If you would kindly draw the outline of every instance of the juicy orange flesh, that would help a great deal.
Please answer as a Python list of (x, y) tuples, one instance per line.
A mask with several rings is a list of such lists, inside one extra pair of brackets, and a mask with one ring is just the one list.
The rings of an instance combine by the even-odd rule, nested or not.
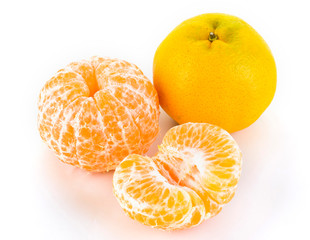
[(123, 158), (132, 153), (142, 154), (146, 152), (155, 139), (158, 132), (159, 107), (157, 94), (151, 82), (145, 77), (140, 69), (134, 65), (122, 60), (94, 57), (87, 61), (74, 62), (59, 71), (45, 84), (40, 93), (38, 106), (39, 110), (38, 119), (38, 126), (41, 137), (56, 154), (61, 161), (90, 171), (101, 172), (114, 169)]
[(138, 155), (128, 155), (115, 170), (113, 183), (115, 195), (125, 211), (130, 217), (153, 227), (169, 230), (186, 228), (194, 226), (215, 215), (221, 210), (222, 206), (230, 201), (235, 192), (241, 169), (241, 153), (236, 143), (227, 132), (213, 125), (205, 123), (188, 123), (173, 128), (168, 131), (164, 138), (157, 155), (152, 158), (145, 157)]
[[(200, 215), (201, 220), (204, 213), (202, 206), (203, 204), (200, 198), (190, 189), (180, 191), (177, 186), (167, 187), (169, 186), (164, 177), (159, 174), (156, 176), (162, 179), (162, 181), (156, 181), (155, 176), (149, 175), (150, 171), (156, 171), (156, 166), (153, 161), (149, 158), (136, 155), (131, 155), (127, 157), (130, 163), (129, 165), (127, 161), (122, 162), (123, 174), (127, 177), (134, 172), (130, 172), (133, 167), (135, 172), (138, 175), (143, 174), (144, 177), (136, 180), (135, 183), (139, 188), (130, 185), (126, 190), (126, 194), (130, 195), (132, 198), (137, 200), (144, 205), (143, 209), (136, 209), (136, 212), (132, 211), (135, 207), (139, 207), (134, 201), (132, 202), (125, 197), (120, 196), (121, 200), (126, 204), (127, 214), (134, 219), (149, 225), (160, 226), (163, 228), (167, 228), (175, 223), (182, 222), (185, 216), (195, 219), (196, 222)], [(124, 177), (118, 181), (118, 185), (124, 183), (122, 179), (126, 179)], [(197, 208), (194, 216), (193, 214), (192, 208)], [(130, 156), (134, 157), (130, 160)]]

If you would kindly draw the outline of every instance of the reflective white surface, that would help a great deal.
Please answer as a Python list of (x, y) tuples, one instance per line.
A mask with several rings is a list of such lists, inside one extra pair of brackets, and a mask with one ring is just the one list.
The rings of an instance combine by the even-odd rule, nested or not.
[[(310, 188), (309, 171), (310, 167), (309, 146), (310, 123), (309, 110), (310, 98), (309, 57), (310, 53), (309, 42), (310, 37), (307, 24), (310, 20), (305, 1), (227, 1), (105, 1), (71, 2), (55, 1), (49, 4), (38, 1), (26, 1), (1, 3), (0, 14), (2, 36), (0, 45), (1, 87), (0, 102), (1, 164), (0, 185), (1, 189), (0, 206), (0, 239), (151, 239), (275, 239), (310, 238), (308, 231), (309, 217)], [(122, 211), (112, 193), (112, 172), (103, 174), (92, 174), (61, 163), (42, 142), (36, 128), (36, 102), (40, 88), (56, 71), (71, 61), (95, 55), (123, 58), (136, 64), (152, 79), (152, 59), (157, 46), (170, 31), (184, 19), (206, 12), (225, 12), (241, 17), (255, 28), (267, 41), (275, 57), (278, 69), (278, 86), (275, 98), (271, 105), (258, 121), (248, 128), (233, 134), (243, 153), (244, 158), (242, 175), (236, 195), (220, 214), (193, 229), (174, 232), (165, 232), (149, 228), (128, 218)], [(176, 123), (162, 111), (160, 119), (161, 133), (147, 155), (153, 156), (166, 131)]]

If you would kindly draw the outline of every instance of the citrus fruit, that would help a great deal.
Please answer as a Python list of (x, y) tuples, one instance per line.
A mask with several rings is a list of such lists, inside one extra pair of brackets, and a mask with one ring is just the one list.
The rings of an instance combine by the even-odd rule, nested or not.
[(180, 124), (188, 122), (208, 122), (219, 126), (230, 132), (234, 132), (246, 128), (258, 119), (271, 102), (274, 96), (276, 87), (276, 65), (270, 49), (263, 39), (252, 27), (242, 20), (236, 17), (224, 14), (204, 14), (192, 18), (185, 21), (175, 28), (162, 42), (155, 53), (153, 68), (154, 85), (158, 93), (161, 106), (170, 116)]
[(206, 123), (187, 123), (172, 128), (167, 132), (156, 156), (152, 158), (135, 154), (129, 155), (119, 164), (114, 173), (113, 184), (114, 193), (121, 206), (130, 217), (146, 225), (166, 230), (182, 229), (196, 226), (204, 220), (214, 216), (221, 210), (223, 205), (229, 202), (234, 195), (241, 171), (241, 152), (237, 144), (228, 132), (219, 127)]
[(38, 126), (40, 135), (49, 148), (53, 150), (61, 161), (91, 171), (98, 172), (107, 171), (115, 168), (120, 161), (129, 154), (135, 153), (142, 154), (147, 151), (157, 135), (159, 128), (159, 106), (157, 93), (152, 84), (137, 66), (123, 60), (97, 57), (93, 57), (89, 60), (74, 62), (59, 71), (50, 80), (46, 82), (40, 93), (38, 105), (39, 112), (38, 117)]

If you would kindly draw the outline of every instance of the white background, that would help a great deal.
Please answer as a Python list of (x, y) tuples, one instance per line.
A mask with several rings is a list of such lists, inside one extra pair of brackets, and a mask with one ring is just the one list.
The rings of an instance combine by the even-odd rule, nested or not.
[[(13, 1), (1, 1), (0, 6), (0, 84), (0, 142), (0, 171), (0, 239), (162, 239), (309, 239), (309, 207), (310, 129), (309, 106), (310, 36), (309, 32), (310, 10), (305, 1), (263, 1), (220, 0), (200, 1), (112, 1), (105, 1)], [(238, 16), (254, 27), (266, 40), (273, 52), (278, 67), (278, 85), (274, 101), (260, 119), (247, 129), (233, 134), (244, 154), (243, 170), (236, 196), (222, 211), (219, 215), (193, 229), (174, 232), (158, 231), (142, 225), (125, 216), (112, 194), (112, 172), (105, 174), (91, 174), (60, 163), (42, 142), (36, 129), (37, 99), (41, 87), (55, 72), (70, 62), (95, 55), (121, 58), (137, 64), (151, 80), (152, 78), (152, 61), (156, 48), (168, 33), (183, 20), (207, 12), (223, 12)], [(175, 124), (163, 111), (160, 119), (161, 133), (148, 154), (153, 155), (165, 132)]]

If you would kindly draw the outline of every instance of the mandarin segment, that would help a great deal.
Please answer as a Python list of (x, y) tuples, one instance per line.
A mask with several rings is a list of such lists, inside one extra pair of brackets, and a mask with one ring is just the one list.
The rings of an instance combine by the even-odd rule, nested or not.
[(39, 96), (38, 109), (39, 110), (38, 117), (38, 122), (39, 130), (41, 137), (44, 141), (51, 141), (51, 135), (52, 129), (60, 114), (71, 102), (80, 97), (83, 97), (89, 94), (89, 90), (87, 86), (81, 77), (77, 73), (61, 70), (53, 77), (47, 82), (41, 91)]
[(81, 105), (86, 98), (87, 97), (80, 97), (73, 101), (62, 111), (54, 125), (55, 126), (52, 130), (52, 134), (51, 141), (55, 142), (55, 145), (52, 145), (51, 148), (55, 152), (59, 159), (72, 165), (79, 165), (79, 161), (75, 158), (76, 154), (76, 144), (75, 129), (75, 125), (74, 121), (79, 110)]
[(105, 127), (109, 132), (105, 139), (109, 139), (108, 145), (106, 146), (110, 148), (108, 152), (110, 153), (108, 157), (111, 157), (108, 160), (109, 163), (113, 163), (111, 169), (115, 169), (116, 165), (126, 156), (131, 153), (141, 153), (142, 143), (140, 132), (134, 121), (132, 116), (128, 109), (123, 105), (119, 101), (107, 88), (96, 93), (94, 97), (95, 100), (103, 118), (103, 122), (105, 123)]
[(229, 202), (234, 195), (241, 171), (241, 152), (236, 142), (226, 131), (216, 126), (206, 123), (188, 123), (174, 127), (167, 132), (159, 148), (158, 154), (152, 158), (136, 155), (130, 155), (125, 158), (116, 169), (113, 180), (114, 193), (121, 206), (130, 217), (146, 225), (166, 230), (171, 230), (187, 228), (198, 225), (204, 220), (214, 216), (220, 212), (223, 205)]
[(99, 172), (107, 171), (115, 168), (120, 161), (129, 154), (144, 154), (155, 139), (159, 130), (159, 106), (157, 94), (152, 84), (137, 66), (123, 60), (97, 57), (89, 59), (71, 63), (56, 73), (44, 86), (40, 92), (38, 106), (38, 125), (40, 136), (55, 153), (61, 161), (90, 171)]
[[(140, 130), (143, 142), (143, 153), (147, 151), (152, 143), (154, 138), (157, 135), (158, 129), (157, 125), (159, 120), (158, 109), (159, 102), (158, 101), (157, 93), (154, 89), (151, 82), (147, 81), (147, 79), (135, 65), (124, 62), (113, 63), (109, 66), (122, 66), (122, 71), (115, 71), (112, 67), (106, 66), (106, 63), (102, 63), (97, 66), (98, 78), (98, 83), (101, 88), (113, 89), (114, 96), (130, 111), (137, 126)], [(100, 79), (104, 79), (109, 77), (109, 81), (100, 81)], [(135, 96), (135, 98), (130, 98), (131, 94)], [(144, 97), (148, 95), (148, 99)]]
[[(166, 134), (160, 147), (158, 155), (159, 157), (163, 155), (177, 156), (183, 160), (182, 170), (180, 174), (189, 172), (189, 174), (182, 179), (185, 184), (191, 184), (192, 187), (203, 189), (207, 189), (208, 194), (217, 202), (220, 204), (224, 204), (232, 198), (235, 190), (235, 187), (240, 177), (241, 169), (241, 152), (233, 138), (224, 130), (214, 125), (208, 124), (187, 123), (171, 129)], [(196, 166), (200, 184), (196, 185), (197, 181), (191, 181), (190, 171), (191, 173), (193, 171), (188, 168), (194, 166)], [(224, 165), (228, 161), (232, 162), (230, 166)], [(175, 161), (168, 161), (167, 164), (173, 164)], [(193, 182), (196, 186), (192, 186)], [(166, 159), (164, 156), (162, 159)]]
[(160, 174), (156, 165), (151, 158), (145, 157), (138, 155), (130, 155), (122, 161), (121, 166), (116, 169), (113, 182), (114, 186), (114, 193), (122, 207), (129, 216), (138, 221), (148, 225), (163, 229), (177, 229), (189, 224), (197, 224), (201, 222), (205, 213), (204, 211), (203, 202), (197, 194), (192, 190), (188, 188), (180, 188), (176, 185), (170, 184), (165, 177)]

